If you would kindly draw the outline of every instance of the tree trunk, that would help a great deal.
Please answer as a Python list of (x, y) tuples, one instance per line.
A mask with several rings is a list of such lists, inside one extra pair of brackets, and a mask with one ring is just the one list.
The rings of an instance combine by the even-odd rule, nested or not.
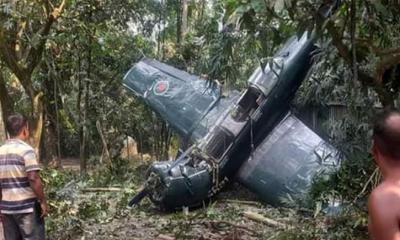
[(204, 15), (206, 4), (206, 0), (202, 0), (201, 2), (201, 6), (200, 17), (199, 19), (201, 24), (203, 21)]
[(177, 41), (178, 45), (182, 43), (184, 40), (187, 30), (188, 7), (188, 5), (187, 0), (177, 0), (177, 7), (176, 11), (177, 19)]
[(86, 172), (85, 151), (85, 147), (84, 126), (85, 128), (83, 119), (85, 118), (84, 113), (83, 115), (81, 111), (86, 108), (84, 106), (82, 110), (82, 103), (83, 82), (81, 77), (80, 74), (81, 67), (80, 66), (80, 61), (79, 59), (78, 67), (79, 71), (78, 72), (79, 76), (78, 77), (78, 87), (77, 104), (77, 108), (79, 116), (79, 121), (78, 119), (79, 125), (79, 136), (80, 152), (79, 150), (80, 156), (80, 168), (81, 174), (85, 174)]
[(87, 62), (87, 69), (86, 73), (87, 77), (85, 85), (85, 94), (84, 107), (82, 111), (82, 119), (80, 131), (80, 160), (81, 174), (86, 174), (87, 170), (87, 158), (88, 130), (87, 126), (89, 101), (90, 89), (91, 71), (92, 71), (91, 67), (92, 63), (92, 55), (91, 46), (92, 44), (91, 37), (89, 34), (88, 39), (89, 39), (87, 49), (88, 49)]
[(187, 33), (188, 27), (188, 4), (187, 0), (181, 0), (181, 2), (182, 8), (181, 6), (182, 12), (182, 16), (181, 29), (181, 41), (183, 42)]
[(57, 153), (57, 149), (56, 142), (57, 144), (57, 139), (52, 121), (52, 120), (49, 119), (50, 115), (46, 113), (44, 117), (45, 117), (45, 121), (46, 123), (44, 128), (43, 129), (43, 134), (42, 143), (40, 148), (41, 152), (41, 157), (44, 164), (59, 167), (61, 167), (60, 160)]
[(35, 93), (34, 97), (31, 100), (32, 112), (30, 128), (31, 132), (29, 141), (32, 146), (35, 150), (37, 154), (39, 159), (41, 159), (40, 152), (40, 145), (42, 137), (44, 121), (43, 120), (44, 113), (43, 104), (43, 92), (38, 92), (40, 93)]
[(181, 0), (177, 0), (176, 3), (176, 32), (177, 44), (179, 45), (181, 42), (181, 33), (182, 19), (181, 12), (182, 14), (181, 4)]
[[(37, 154), (40, 160), (40, 153), (39, 148), (41, 141), (43, 125), (43, 92), (34, 90), (32, 85), (22, 85), (29, 98), (31, 102), (31, 106), (30, 127), (31, 132), (29, 142), (35, 150)], [(0, 99), (1, 105), (3, 112), (3, 119), (7, 119), (5, 117), (14, 112), (12, 101), (11, 97), (9, 95), (6, 87), (5, 80), (0, 73)], [(19, 83), (23, 83), (30, 82), (31, 76), (25, 72), (20, 72), (14, 75), (18, 76)]]
[(60, 98), (57, 94), (57, 76), (55, 68), (55, 65), (50, 63), (50, 61), (46, 61), (48, 67), (42, 70), (48, 72), (48, 76), (43, 82), (45, 92), (44, 109), (44, 121), (45, 123), (43, 135), (42, 145), (40, 149), (42, 158), (44, 163), (52, 165), (52, 166), (61, 167), (61, 163), (60, 150), (58, 146), (59, 140), (60, 138), (58, 134), (59, 131), (58, 126), (58, 102), (62, 102)]
[(87, 170), (87, 147), (88, 139), (87, 116), (89, 100), (90, 83), (87, 79), (85, 86), (85, 104), (84, 104), (82, 120), (80, 131), (80, 162), (81, 174), (86, 174)]
[[(31, 118), (30, 125), (31, 133), (29, 141), (30, 143), (35, 149), (39, 159), (40, 159), (39, 150), (42, 136), (43, 124), (43, 93), (35, 89), (34, 84), (31, 79), (34, 71), (41, 61), (43, 52), (45, 48), (47, 39), (53, 24), (59, 17), (65, 7), (66, 1), (63, 0), (58, 7), (54, 7), (50, 8), (51, 3), (47, 1), (43, 1), (43, 9), (45, 20), (43, 24), (32, 27), (34, 29), (38, 29), (35, 33), (30, 36), (25, 36), (25, 32), (21, 32), (16, 35), (16, 40), (14, 37), (14, 29), (7, 29), (2, 26), (0, 28), (0, 59), (19, 80), (30, 100), (31, 104)], [(38, 39), (38, 41), (29, 41), (32, 42), (31, 47), (26, 48), (24, 52), (18, 52), (22, 49), (16, 48), (27, 39)], [(18, 25), (22, 26), (26, 26), (26, 22), (18, 22)], [(13, 42), (17, 45), (12, 44)]]
[[(1, 117), (0, 130), (1, 132), (5, 133), (5, 126), (5, 121), (10, 114), (14, 112), (11, 96), (9, 95), (6, 87), (6, 83), (4, 78), (2, 74), (2, 72), (0, 72), (0, 101)], [(5, 137), (5, 134), (4, 133), (4, 137)]]
[(46, 99), (45, 103), (44, 118), (44, 122), (45, 122), (42, 135), (43, 135), (41, 144), (40, 148), (41, 158), (44, 164), (59, 167), (61, 167), (61, 160), (57, 151), (57, 146), (58, 138), (56, 134), (56, 128), (55, 124), (54, 114), (51, 108), (53, 107), (51, 103), (54, 100)]
[(61, 136), (59, 111), (58, 98), (59, 95), (57, 93), (58, 87), (56, 78), (54, 78), (54, 95), (55, 103), (56, 119), (55, 124), (56, 124), (57, 142), (57, 166), (62, 167), (61, 164), (61, 145), (60, 140)]

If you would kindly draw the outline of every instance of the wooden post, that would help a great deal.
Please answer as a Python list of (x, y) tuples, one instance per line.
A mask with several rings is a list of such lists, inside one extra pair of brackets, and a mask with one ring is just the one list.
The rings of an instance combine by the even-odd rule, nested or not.
[(100, 121), (96, 121), (96, 125), (97, 129), (102, 141), (103, 147), (103, 154), (104, 152), (107, 159), (108, 163), (108, 164), (112, 165), (112, 161), (111, 156), (109, 152), (107, 142), (105, 137), (103, 133)]

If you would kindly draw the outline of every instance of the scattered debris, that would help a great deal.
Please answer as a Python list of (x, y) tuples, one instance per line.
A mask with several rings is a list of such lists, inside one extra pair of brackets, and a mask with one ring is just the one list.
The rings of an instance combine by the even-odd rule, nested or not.
[(237, 204), (248, 205), (257, 206), (261, 206), (261, 203), (256, 201), (250, 201), (238, 200), (230, 199), (221, 200), (224, 201), (222, 202)]
[(110, 187), (105, 188), (103, 187), (97, 187), (95, 188), (85, 188), (80, 191), (85, 192), (120, 192), (124, 190), (120, 188)]
[[(280, 226), (267, 225), (262, 222), (248, 220), (243, 212), (256, 212), (273, 217), (280, 221), (291, 217), (290, 211), (281, 212), (274, 208), (256, 204), (254, 197), (247, 189), (238, 184), (233, 184), (211, 204), (198, 209), (185, 208), (180, 211), (169, 213), (164, 213), (155, 209), (149, 200), (145, 200), (138, 207), (132, 208), (126, 207), (130, 197), (143, 179), (145, 166), (140, 166), (125, 169), (131, 174), (125, 174), (131, 178), (121, 181), (109, 182), (109, 186), (104, 184), (111, 173), (107, 172), (92, 173), (86, 178), (78, 178), (72, 179), (64, 177), (62, 172), (57, 174), (51, 170), (45, 176), (47, 182), (53, 184), (61, 180), (65, 183), (57, 183), (57, 188), (51, 186), (51, 196), (50, 203), (52, 210), (47, 222), (48, 239), (61, 239), (65, 240), (80, 239), (91, 239), (102, 240), (117, 239), (124, 240), (128, 239), (147, 240), (158, 239), (162, 240), (197, 239), (210, 240), (231, 239), (256, 240), (283, 230)], [(122, 186), (117, 188), (117, 182)]]
[(281, 223), (269, 218), (265, 217), (260, 214), (252, 212), (244, 212), (243, 215), (249, 219), (255, 221), (260, 222), (273, 227), (277, 227), (286, 229), (290, 228), (288, 225)]
[(167, 236), (169, 235), (160, 234), (157, 238), (157, 240), (175, 240), (175, 237)]
[(121, 157), (127, 159), (129, 159), (136, 156), (139, 156), (138, 147), (138, 146), (137, 142), (131, 137), (129, 135), (123, 143), (123, 147), (121, 151)]

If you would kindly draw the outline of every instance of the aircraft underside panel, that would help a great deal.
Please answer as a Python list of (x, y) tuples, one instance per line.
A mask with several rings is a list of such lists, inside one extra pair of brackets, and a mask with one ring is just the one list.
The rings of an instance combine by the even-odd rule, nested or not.
[(279, 205), (283, 203), (287, 203), (294, 200), (304, 199), (305, 194), (307, 193), (315, 177), (322, 176), (326, 176), (337, 168), (339, 164), (339, 153), (332, 146), (328, 144), (292, 114), (289, 113), (273, 130), (264, 140), (252, 153), (239, 170), (238, 176), (238, 181), (258, 195), (263, 200), (271, 204)]
[[(231, 104), (228, 100), (221, 100), (219, 87), (210, 85), (210, 83), (200, 78), (154, 60), (144, 59), (138, 63), (125, 75), (123, 83), (126, 88), (143, 100), (165, 120), (185, 139), (198, 138), (207, 133), (207, 120), (205, 117), (214, 107), (218, 103), (222, 109)], [(201, 122), (205, 126), (198, 126)], [(210, 119), (212, 122), (216, 120)]]

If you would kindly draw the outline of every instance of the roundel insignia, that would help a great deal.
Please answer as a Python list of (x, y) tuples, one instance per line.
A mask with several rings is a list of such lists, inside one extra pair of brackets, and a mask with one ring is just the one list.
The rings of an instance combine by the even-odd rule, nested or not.
[(154, 94), (156, 95), (160, 95), (164, 94), (168, 91), (169, 87), (169, 82), (167, 81), (160, 81), (158, 82), (157, 82), (153, 89)]

